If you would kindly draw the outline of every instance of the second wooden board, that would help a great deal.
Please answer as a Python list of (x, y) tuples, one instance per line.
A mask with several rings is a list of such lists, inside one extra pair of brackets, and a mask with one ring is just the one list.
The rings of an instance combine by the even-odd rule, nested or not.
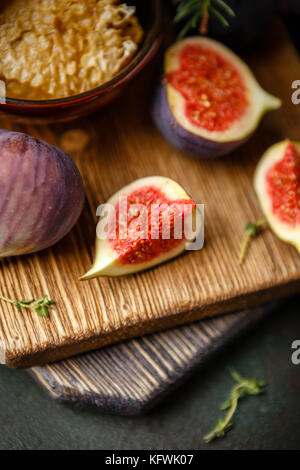
[(123, 415), (138, 415), (145, 412), (151, 408), (177, 387), (201, 366), (205, 364), (215, 353), (219, 352), (235, 338), (243, 333), (260, 320), (271, 310), (273, 306), (259, 307), (254, 310), (229, 314), (187, 325), (104, 348), (52, 364), (32, 368), (28, 371), (40, 385), (49, 393), (51, 397), (60, 402), (77, 406), (91, 406), (101, 411)]
[[(1, 302), (0, 319), (0, 336), (1, 340), (0, 361), (12, 367), (26, 367), (57, 360), (124, 339), (206, 317), (255, 305), (298, 290), (300, 285), (300, 260), (294, 248), (283, 243), (267, 230), (252, 244), (242, 267), (238, 261), (238, 253), (246, 222), (261, 218), (261, 213), (252, 188), (253, 171), (259, 158), (268, 146), (287, 137), (299, 139), (300, 108), (291, 103), (291, 83), (300, 73), (298, 56), (282, 26), (276, 23), (258, 51), (245, 57), (263, 87), (283, 100), (283, 108), (268, 115), (252, 139), (240, 149), (228, 157), (214, 162), (202, 162), (175, 150), (164, 140), (151, 121), (149, 111), (153, 84), (146, 73), (122, 98), (109, 108), (76, 123), (47, 126), (20, 126), (2, 121), (2, 127), (25, 131), (58, 146), (71, 149), (70, 140), (76, 150), (71, 153), (83, 176), (86, 190), (86, 203), (82, 216), (74, 230), (63, 240), (52, 248), (37, 254), (3, 260), (0, 276), (1, 294), (14, 299), (37, 298), (47, 294), (57, 302), (50, 319), (41, 318), (34, 312), (19, 313), (10, 305)], [(188, 253), (171, 262), (140, 274), (119, 278), (79, 282), (78, 277), (88, 270), (92, 261), (95, 234), (96, 208), (118, 189), (136, 178), (154, 174), (165, 175), (177, 180), (197, 202), (205, 204), (205, 246), (201, 251)], [(80, 150), (82, 139), (88, 145)]]

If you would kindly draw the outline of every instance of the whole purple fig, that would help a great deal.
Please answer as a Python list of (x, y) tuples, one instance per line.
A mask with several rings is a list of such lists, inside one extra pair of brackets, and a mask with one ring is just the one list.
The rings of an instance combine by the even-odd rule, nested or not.
[(51, 246), (67, 234), (76, 222), (83, 208), (84, 196), (83, 183), (79, 171), (69, 156), (59, 149), (38, 139), (22, 133), (0, 130), (0, 257), (4, 257), (35, 252)]

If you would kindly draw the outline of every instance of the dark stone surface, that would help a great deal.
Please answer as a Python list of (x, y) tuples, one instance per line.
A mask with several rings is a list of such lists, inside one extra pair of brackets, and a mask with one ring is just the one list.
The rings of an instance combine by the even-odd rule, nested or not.
[[(26, 371), (16, 371), (0, 366), (0, 449), (196, 449), (300, 449), (300, 366), (293, 365), (291, 361), (291, 343), (296, 339), (300, 339), (300, 317), (299, 308), (300, 296), (286, 302), (248, 334), (237, 341), (227, 350), (210, 362), (165, 401), (146, 416), (135, 418), (127, 418), (103, 415), (94, 411), (73, 410), (52, 400), (35, 383)], [(234, 420), (234, 426), (225, 438), (217, 440), (206, 446), (201, 437), (214, 425), (219, 413), (218, 406), (227, 395), (233, 382), (227, 369), (232, 366), (245, 375), (264, 379), (269, 383), (265, 395), (243, 399)]]

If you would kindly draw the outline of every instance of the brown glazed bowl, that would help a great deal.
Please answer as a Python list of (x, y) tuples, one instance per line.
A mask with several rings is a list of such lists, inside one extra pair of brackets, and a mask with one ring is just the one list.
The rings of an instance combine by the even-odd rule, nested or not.
[(136, 0), (134, 1), (127, 1), (128, 4), (136, 5), (137, 15), (142, 25), (144, 32), (144, 39), (137, 53), (127, 66), (116, 76), (111, 80), (100, 86), (80, 94), (58, 99), (37, 101), (29, 100), (14, 99), (6, 97), (5, 102), (0, 103), (0, 117), (7, 115), (14, 121), (38, 123), (66, 121), (78, 118), (91, 113), (115, 99), (124, 90), (128, 84), (148, 63), (153, 57), (159, 48), (160, 42), (160, 33), (162, 18), (163, 2), (160, 0), (146, 0), (140, 1)]

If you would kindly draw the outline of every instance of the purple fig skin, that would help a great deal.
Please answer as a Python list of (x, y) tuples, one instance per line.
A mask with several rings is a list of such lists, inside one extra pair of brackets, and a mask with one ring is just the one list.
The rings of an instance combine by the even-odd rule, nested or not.
[(77, 221), (83, 207), (84, 199), (84, 192), (83, 183), (79, 171), (69, 156), (59, 149), (38, 139), (22, 133), (0, 130), (0, 257), (31, 253), (44, 249), (54, 244), (68, 233)]
[(214, 159), (229, 153), (244, 143), (251, 137), (252, 133), (250, 133), (245, 139), (228, 142), (218, 142), (206, 139), (190, 132), (183, 128), (178, 122), (173, 115), (168, 102), (166, 87), (166, 84), (162, 84), (158, 86), (155, 94), (152, 109), (152, 117), (158, 129), (169, 143), (181, 151), (193, 155), (200, 159)]

